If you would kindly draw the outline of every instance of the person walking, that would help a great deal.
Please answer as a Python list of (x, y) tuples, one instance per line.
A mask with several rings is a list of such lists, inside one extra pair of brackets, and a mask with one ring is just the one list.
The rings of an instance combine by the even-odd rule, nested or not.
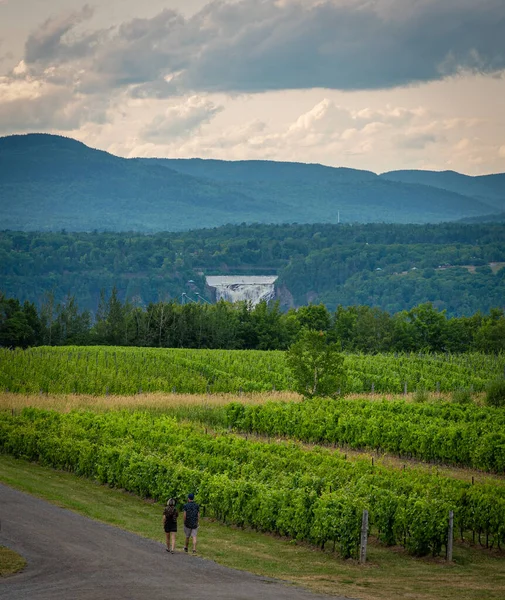
[(184, 516), (184, 530), (186, 539), (185, 542), (184, 551), (188, 553), (188, 549), (190, 538), (193, 540), (193, 554), (196, 554), (197, 533), (199, 522), (199, 505), (194, 500), (194, 493), (188, 493), (188, 502), (183, 506)]
[(176, 508), (175, 499), (171, 498), (168, 501), (163, 513), (163, 524), (166, 535), (166, 551), (173, 554), (175, 550), (178, 512)]

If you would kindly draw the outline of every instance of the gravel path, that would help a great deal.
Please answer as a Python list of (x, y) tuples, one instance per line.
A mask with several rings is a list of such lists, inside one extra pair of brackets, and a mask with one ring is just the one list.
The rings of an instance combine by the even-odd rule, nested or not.
[(211, 561), (179, 552), (173, 555), (166, 553), (162, 544), (95, 521), (0, 484), (0, 544), (8, 547), (22, 555), (28, 562), (27, 568), (21, 573), (0, 581), (0, 597), (4, 600), (24, 600), (31, 598), (38, 600), (156, 600), (160, 599), (223, 600), (314, 600), (328, 598), (273, 580), (220, 566)]

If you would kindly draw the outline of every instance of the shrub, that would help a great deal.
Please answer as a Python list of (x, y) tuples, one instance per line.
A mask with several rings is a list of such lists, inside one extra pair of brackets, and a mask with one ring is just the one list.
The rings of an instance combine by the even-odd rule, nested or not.
[(485, 401), (488, 406), (501, 407), (505, 407), (505, 378), (499, 378), (490, 382), (486, 389), (486, 394)]
[(463, 404), (467, 404), (472, 403), (473, 399), (471, 389), (467, 388), (458, 388), (453, 391), (451, 397), (452, 403)]
[(430, 399), (430, 395), (428, 391), (424, 388), (417, 388), (413, 396), (413, 401), (417, 403), (422, 403), (426, 402)]

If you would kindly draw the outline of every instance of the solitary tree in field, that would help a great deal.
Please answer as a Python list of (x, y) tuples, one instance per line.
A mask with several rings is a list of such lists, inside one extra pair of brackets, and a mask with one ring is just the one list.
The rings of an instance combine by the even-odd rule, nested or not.
[(324, 332), (312, 330), (304, 330), (297, 341), (286, 351), (286, 360), (295, 380), (295, 390), (307, 398), (318, 396), (335, 396), (344, 391), (346, 371), (344, 364), (344, 357), (340, 351), (339, 345), (335, 343), (329, 343)]

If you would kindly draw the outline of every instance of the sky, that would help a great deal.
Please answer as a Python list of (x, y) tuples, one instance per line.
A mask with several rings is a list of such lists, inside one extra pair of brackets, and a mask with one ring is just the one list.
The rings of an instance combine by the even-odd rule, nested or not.
[(196, 157), (234, 160), (257, 159), (308, 162), (380, 171), (403, 169), (453, 170), (474, 175), (505, 171), (505, 0), (153, 0), (0, 0), (0, 136), (32, 132), (58, 133), (123, 157)]

